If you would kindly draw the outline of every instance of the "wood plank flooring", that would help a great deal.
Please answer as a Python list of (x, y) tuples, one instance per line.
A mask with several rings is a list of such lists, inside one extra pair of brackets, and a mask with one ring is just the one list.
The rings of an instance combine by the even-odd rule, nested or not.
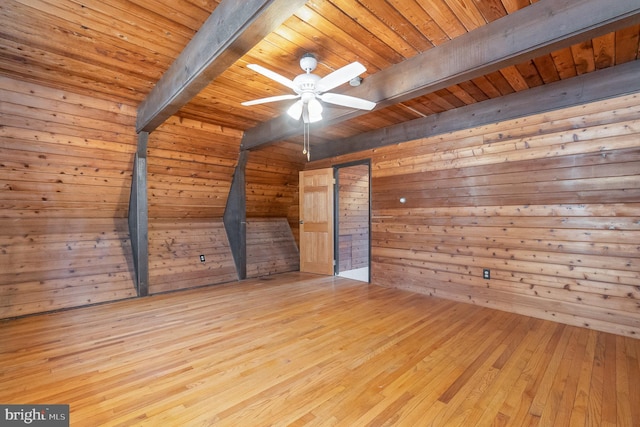
[(640, 426), (640, 340), (603, 333), (340, 278), (286, 272), (266, 280), (252, 280), (0, 322), (0, 403), (69, 403), (72, 426), (317, 426), (333, 425), (346, 426)]

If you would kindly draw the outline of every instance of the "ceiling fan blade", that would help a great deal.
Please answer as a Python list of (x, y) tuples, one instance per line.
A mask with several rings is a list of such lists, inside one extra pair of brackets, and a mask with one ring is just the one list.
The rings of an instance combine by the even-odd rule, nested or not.
[(331, 93), (326, 93), (318, 96), (322, 101), (329, 103), (347, 107), (365, 110), (372, 110), (376, 105), (376, 103), (371, 101), (346, 95)]
[(316, 88), (319, 92), (325, 92), (330, 90), (347, 82), (365, 72), (366, 68), (360, 62), (353, 62), (331, 73), (324, 77), (317, 83)]
[(261, 74), (281, 84), (294, 90), (295, 90), (295, 85), (293, 81), (277, 73), (267, 69), (259, 65), (255, 64), (248, 64), (247, 67), (252, 70)]
[(266, 103), (270, 102), (274, 102), (278, 101), (295, 99), (300, 97), (300, 95), (288, 94), (290, 95), (285, 95), (275, 96), (264, 98), (248, 101), (242, 102), (241, 105), (245, 106), (249, 106)]

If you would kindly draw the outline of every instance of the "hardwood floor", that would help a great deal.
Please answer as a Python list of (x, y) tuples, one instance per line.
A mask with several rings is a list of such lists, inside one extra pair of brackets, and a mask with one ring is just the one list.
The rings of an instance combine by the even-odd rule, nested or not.
[(0, 322), (0, 403), (70, 403), (72, 426), (199, 426), (204, 425), (237, 426), (291, 425), (394, 426), (526, 426), (640, 425), (640, 341), (479, 307), (371, 285), (342, 278), (291, 273), (254, 280)]

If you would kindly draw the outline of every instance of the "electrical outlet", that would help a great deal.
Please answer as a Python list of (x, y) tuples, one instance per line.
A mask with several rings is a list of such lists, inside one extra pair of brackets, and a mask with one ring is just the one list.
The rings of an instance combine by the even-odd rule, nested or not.
[(483, 270), (483, 279), (489, 280), (490, 278), (490, 270), (486, 268), (484, 269)]
[(202, 253), (199, 257), (201, 262), (205, 262), (205, 255), (203, 254)]

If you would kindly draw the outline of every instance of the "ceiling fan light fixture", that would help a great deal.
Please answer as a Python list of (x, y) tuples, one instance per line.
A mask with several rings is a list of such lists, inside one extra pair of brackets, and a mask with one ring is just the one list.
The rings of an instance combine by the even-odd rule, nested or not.
[(292, 118), (295, 120), (299, 120), (302, 114), (303, 106), (303, 102), (300, 100), (298, 100), (287, 109), (287, 114)]
[(309, 122), (312, 123), (319, 121), (322, 119), (323, 108), (320, 102), (316, 98), (312, 98), (307, 104), (309, 112)]

